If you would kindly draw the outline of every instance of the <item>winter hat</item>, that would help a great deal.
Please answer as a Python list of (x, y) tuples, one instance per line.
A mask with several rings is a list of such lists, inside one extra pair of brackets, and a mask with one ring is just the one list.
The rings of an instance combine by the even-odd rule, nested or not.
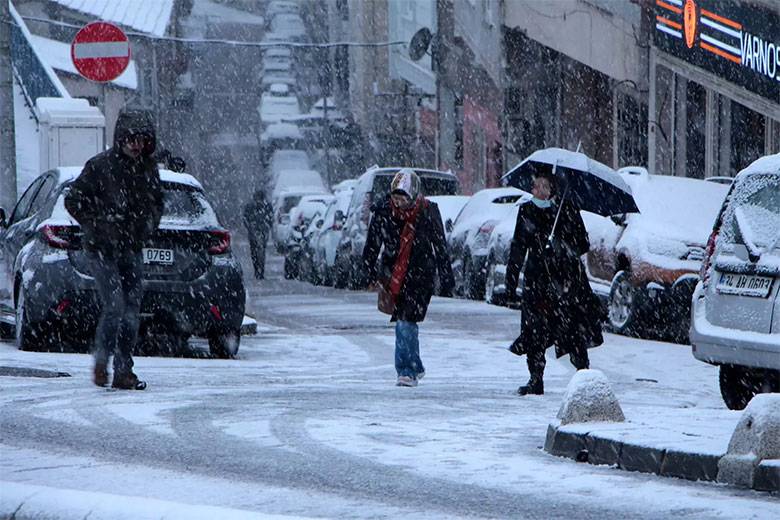
[(391, 193), (398, 192), (402, 193), (408, 196), (412, 199), (416, 199), (420, 191), (420, 178), (411, 168), (403, 168), (397, 172), (391, 183)]

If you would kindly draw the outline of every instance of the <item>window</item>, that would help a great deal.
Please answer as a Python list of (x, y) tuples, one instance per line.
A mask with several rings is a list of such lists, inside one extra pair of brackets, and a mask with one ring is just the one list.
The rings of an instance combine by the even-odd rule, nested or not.
[(685, 131), (686, 138), (685, 171), (686, 177), (703, 178), (705, 171), (705, 139), (706, 117), (706, 90), (703, 86), (688, 80), (686, 91), (686, 109), (687, 125)]
[(32, 183), (24, 193), (17, 203), (9, 221), (9, 226), (14, 224), (26, 218), (27, 218), (30, 209), (35, 196), (38, 190), (43, 182), (43, 178), (39, 178)]
[(764, 155), (765, 145), (766, 117), (736, 102), (732, 102), (731, 111), (731, 174), (735, 175), (755, 160)]
[(183, 187), (173, 186), (165, 186), (164, 193), (164, 206), (162, 220), (167, 224), (197, 225), (200, 226), (218, 226), (219, 224), (215, 213), (203, 194), (199, 191)]
[(47, 175), (44, 179), (30, 207), (29, 214), (30, 216), (38, 212), (44, 205), (46, 203), (51, 192), (56, 183), (56, 179), (54, 175)]

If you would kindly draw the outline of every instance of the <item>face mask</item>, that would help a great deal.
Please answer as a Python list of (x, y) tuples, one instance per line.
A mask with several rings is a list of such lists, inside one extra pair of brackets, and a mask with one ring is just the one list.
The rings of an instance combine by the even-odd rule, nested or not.
[(552, 205), (552, 201), (551, 199), (543, 200), (536, 197), (534, 197), (530, 200), (538, 207), (544, 209), (550, 208)]

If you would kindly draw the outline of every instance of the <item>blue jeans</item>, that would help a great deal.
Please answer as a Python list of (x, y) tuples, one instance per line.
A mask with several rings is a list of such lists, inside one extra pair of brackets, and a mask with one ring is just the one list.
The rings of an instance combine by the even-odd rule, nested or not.
[(142, 277), (143, 261), (140, 253), (119, 253), (116, 258), (109, 258), (98, 253), (88, 252), (86, 256), (89, 262), (101, 306), (101, 312), (95, 335), (94, 354), (96, 365), (106, 366), (110, 356), (114, 354), (113, 365), (115, 374), (130, 374), (133, 366), (132, 352), (138, 336), (140, 319), (140, 310), (142, 298)]
[(396, 322), (395, 365), (398, 376), (408, 376), (416, 379), (419, 374), (425, 372), (419, 353), (419, 348), (418, 327), (417, 323), (400, 320)]

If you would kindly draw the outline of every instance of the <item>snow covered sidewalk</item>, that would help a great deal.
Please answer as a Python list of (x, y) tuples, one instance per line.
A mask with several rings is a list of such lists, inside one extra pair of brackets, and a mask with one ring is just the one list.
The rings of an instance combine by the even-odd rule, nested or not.
[[(760, 396), (744, 411), (712, 410), (705, 415), (697, 408), (672, 408), (654, 405), (632, 405), (622, 411), (602, 372), (592, 370), (578, 373), (572, 380), (556, 420), (549, 425), (544, 449), (551, 454), (593, 464), (617, 466), (621, 469), (697, 481), (730, 481), (729, 478), (719, 478), (719, 471), (723, 474), (721, 459), (729, 453), (730, 441), (740, 426), (747, 421), (746, 429), (754, 428), (751, 441), (758, 445), (760, 435), (774, 435), (774, 431), (758, 424), (752, 416), (766, 414), (768, 418), (762, 422), (777, 421), (778, 411), (766, 412), (763, 408), (772, 407), (779, 401)], [(762, 461), (759, 456), (748, 462), (751, 477), (743, 485), (762, 491), (780, 491), (780, 460), (772, 458)], [(611, 414), (602, 412), (610, 407), (614, 409)], [(579, 414), (573, 421), (572, 410)], [(776, 442), (768, 438), (770, 446)], [(747, 450), (757, 451), (748, 445)]]

